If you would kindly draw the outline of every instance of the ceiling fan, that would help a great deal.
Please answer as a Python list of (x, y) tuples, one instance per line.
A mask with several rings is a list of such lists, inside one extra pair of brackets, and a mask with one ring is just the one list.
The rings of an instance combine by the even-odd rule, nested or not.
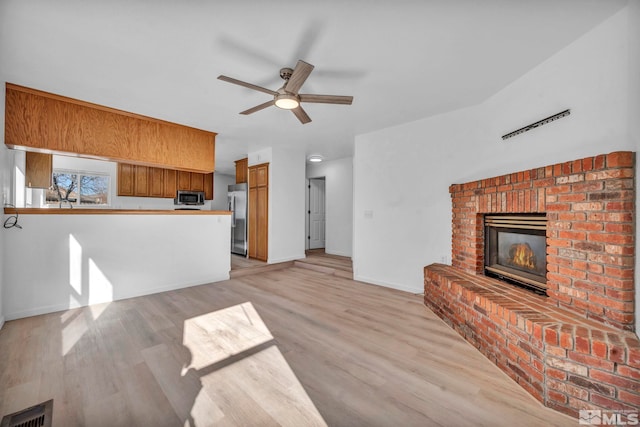
[(295, 69), (287, 68), (280, 69), (280, 76), (285, 82), (283, 86), (275, 91), (256, 85), (222, 75), (218, 76), (220, 80), (235, 84), (272, 95), (274, 99), (241, 112), (239, 114), (248, 115), (273, 105), (283, 109), (291, 110), (303, 125), (312, 121), (300, 104), (303, 102), (312, 103), (338, 104), (351, 105), (353, 100), (352, 96), (327, 95), (311, 94), (300, 94), (299, 91), (315, 66), (298, 59)]

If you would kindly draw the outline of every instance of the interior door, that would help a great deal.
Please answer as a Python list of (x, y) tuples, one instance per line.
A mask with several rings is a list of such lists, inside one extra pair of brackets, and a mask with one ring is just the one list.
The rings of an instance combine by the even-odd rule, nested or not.
[(309, 180), (309, 249), (325, 248), (325, 179), (313, 178)]

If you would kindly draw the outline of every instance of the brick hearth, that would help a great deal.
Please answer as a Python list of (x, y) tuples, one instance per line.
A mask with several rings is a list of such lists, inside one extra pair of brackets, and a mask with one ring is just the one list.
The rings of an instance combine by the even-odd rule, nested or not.
[[(573, 415), (580, 409), (635, 409), (640, 407), (640, 342), (632, 331), (634, 326), (634, 152), (617, 152), (463, 184), (455, 184), (450, 187), (453, 209), (452, 267), (436, 264), (425, 267), (425, 304), (535, 397), (546, 405)], [(483, 215), (491, 213), (547, 213), (547, 298), (482, 275), (484, 264)]]

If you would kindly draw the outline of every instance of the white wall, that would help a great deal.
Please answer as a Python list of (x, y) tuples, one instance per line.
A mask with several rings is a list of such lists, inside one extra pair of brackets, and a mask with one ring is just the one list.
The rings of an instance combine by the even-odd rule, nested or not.
[[(0, 189), (3, 205), (9, 198), (11, 185), (10, 181), (11, 159), (10, 161), (9, 151), (4, 144), (4, 132), (0, 132)], [(1, 329), (5, 321), (4, 312), (4, 283), (2, 271), (4, 271), (5, 259), (4, 255), (5, 251), (5, 241), (7, 233), (11, 231), (2, 227), (0, 230), (0, 327)], [(4, 129), (4, 121), (5, 91), (0, 91), (0, 129)], [(4, 224), (6, 216), (3, 209), (0, 218)]]
[[(5, 322), (3, 306), (4, 286), (3, 274), (1, 272), (4, 271), (4, 250), (6, 235), (9, 231), (3, 227), (0, 229), (0, 330)], [(4, 194), (8, 193), (8, 177), (7, 177), (10, 166), (8, 164), (8, 150), (5, 148), (3, 140), (0, 146), (0, 191), (2, 191), (3, 197), (4, 200)], [(3, 209), (0, 218), (3, 224), (5, 222), (6, 216)], [(0, 136), (0, 141), (3, 139)]]
[(235, 184), (235, 176), (224, 174), (219, 173), (215, 172), (214, 175), (214, 197), (211, 203), (211, 210), (228, 210), (228, 186), (234, 184)]
[[(352, 253), (353, 227), (353, 158), (350, 157), (336, 160), (313, 164), (307, 164), (306, 171), (306, 179), (325, 177), (325, 208), (326, 212), (325, 237), (325, 252), (330, 254), (351, 257)], [(308, 217), (306, 223), (308, 233)]]
[[(637, 100), (638, 91), (631, 91), (629, 58), (640, 54), (639, 50), (630, 50), (629, 8), (625, 8), (480, 105), (356, 137), (354, 164), (354, 275), (356, 279), (415, 292), (423, 292), (423, 266), (436, 262), (450, 262), (451, 240), (451, 204), (448, 189), (449, 185), (618, 150), (634, 150), (638, 147), (628, 136), (628, 108), (630, 96)], [(501, 135), (567, 108), (571, 109), (571, 116), (505, 141), (500, 140)]]
[(270, 166), (270, 182), (269, 193), (270, 205), (269, 220), (270, 224), (269, 235), (269, 263), (274, 263), (305, 258), (305, 165), (306, 161), (304, 151), (291, 149), (273, 148), (272, 153), (272, 160)]
[[(630, 3), (629, 10), (629, 20), (628, 27), (630, 32), (628, 49), (629, 53), (629, 94), (640, 94), (640, 53), (640, 13), (640, 2), (636, 1)], [(637, 154), (640, 150), (640, 96), (629, 96), (628, 122), (629, 130), (629, 135)], [(636, 324), (636, 334), (640, 333), (640, 252), (636, 249), (636, 272), (635, 280), (636, 298), (635, 302)], [(637, 187), (638, 179), (636, 177), (636, 209), (640, 208), (640, 192)], [(640, 240), (640, 227), (637, 222), (636, 227), (636, 245)], [(638, 211), (636, 211), (636, 220), (640, 222)], [(636, 158), (636, 166), (640, 160)]]
[(12, 229), (4, 233), (5, 242), (3, 278), (4, 282), (4, 312), (7, 319), (12, 319), (126, 298), (228, 279), (230, 267), (230, 215), (34, 215), (20, 215), (21, 230)]
[(269, 225), (268, 234), (268, 263), (276, 263), (305, 258), (305, 155), (302, 149), (268, 148), (248, 153), (248, 167), (264, 163), (269, 163), (269, 198), (268, 221)]

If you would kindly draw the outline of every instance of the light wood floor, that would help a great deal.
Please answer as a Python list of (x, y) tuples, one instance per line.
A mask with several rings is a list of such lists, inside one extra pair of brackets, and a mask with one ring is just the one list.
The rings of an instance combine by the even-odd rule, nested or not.
[(211, 284), (100, 305), (7, 322), (0, 332), (0, 416), (54, 398), (54, 426), (232, 426), (407, 426), (576, 426), (577, 421), (543, 407), (422, 305), (421, 297), (303, 268), (293, 267)]
[(231, 254), (231, 270), (235, 270), (254, 267), (267, 265), (267, 263), (263, 261), (258, 260), (245, 257), (241, 255)]
[(332, 269), (336, 272), (341, 273), (349, 273), (343, 277), (353, 278), (352, 262), (351, 259), (347, 257), (334, 255), (325, 253), (324, 249), (315, 249), (313, 250), (306, 250), (306, 259), (298, 261), (314, 266), (323, 267), (318, 271), (324, 271), (321, 269)]

